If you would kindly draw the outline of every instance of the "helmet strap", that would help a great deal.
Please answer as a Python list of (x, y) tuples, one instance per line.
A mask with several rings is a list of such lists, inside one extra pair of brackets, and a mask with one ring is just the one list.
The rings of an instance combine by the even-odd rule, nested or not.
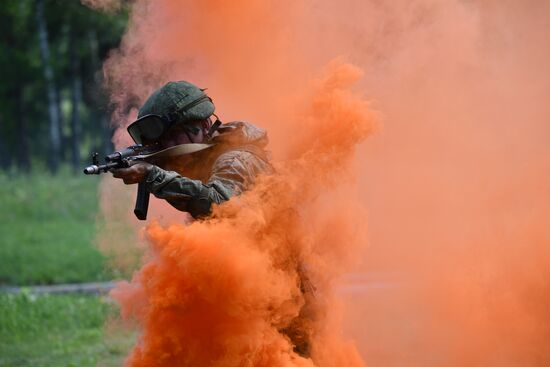
[(215, 121), (210, 128), (207, 133), (207, 137), (210, 139), (211, 139), (213, 135), (218, 129), (221, 125), (222, 123), (219, 118), (216, 114), (214, 114), (212, 115), (216, 117), (216, 119)]

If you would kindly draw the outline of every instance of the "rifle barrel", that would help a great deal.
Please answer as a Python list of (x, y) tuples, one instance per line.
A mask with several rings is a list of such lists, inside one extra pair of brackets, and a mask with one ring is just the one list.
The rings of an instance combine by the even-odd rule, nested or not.
[(102, 165), (91, 165), (87, 167), (83, 170), (84, 174), (88, 175), (93, 174), (99, 174), (102, 172), (106, 172), (111, 169), (114, 168), (121, 168), (123, 167), (122, 162), (118, 161), (119, 162), (113, 162)]

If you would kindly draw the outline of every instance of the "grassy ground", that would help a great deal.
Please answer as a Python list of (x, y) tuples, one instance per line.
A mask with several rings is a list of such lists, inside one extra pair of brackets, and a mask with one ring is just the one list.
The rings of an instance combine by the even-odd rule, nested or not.
[[(106, 259), (93, 245), (98, 207), (98, 177), (75, 176), (66, 172), (55, 177), (45, 174), (33, 174), (26, 176), (9, 177), (0, 175), (0, 201), (2, 205), (0, 212), (0, 285), (29, 285), (110, 280), (116, 272), (105, 270)], [(106, 303), (98, 296), (35, 296), (28, 294), (15, 296), (0, 293), (0, 366), (56, 366), (120, 366), (134, 338), (131, 333), (116, 328), (112, 331), (106, 332), (105, 324), (110, 314), (115, 313), (114, 306)]]
[(98, 204), (97, 185), (98, 181), (96, 177), (75, 176), (67, 173), (53, 177), (46, 174), (14, 177), (0, 176), (0, 201), (2, 205), (0, 212), (0, 284), (20, 285), (94, 281), (110, 278), (110, 274), (104, 271), (104, 258), (92, 245)]
[(0, 366), (76, 366), (81, 367), (101, 365), (106, 366), (120, 366), (134, 338), (130, 332), (118, 328), (107, 333), (103, 322), (114, 312), (114, 307), (102, 301), (99, 297), (79, 296), (42, 296), (38, 297), (27, 294), (21, 295), (0, 295)]

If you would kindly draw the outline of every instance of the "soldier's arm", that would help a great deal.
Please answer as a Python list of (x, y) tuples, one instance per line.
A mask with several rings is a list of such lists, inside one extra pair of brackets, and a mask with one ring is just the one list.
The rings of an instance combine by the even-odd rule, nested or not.
[(213, 204), (219, 204), (242, 192), (250, 187), (254, 182), (256, 175), (262, 172), (269, 172), (270, 168), (269, 164), (253, 154), (245, 151), (231, 151), (220, 156), (215, 162), (208, 182), (204, 183), (199, 180), (193, 180), (172, 171), (166, 171), (156, 166), (151, 169), (145, 181), (149, 191), (159, 198), (167, 200), (171, 205), (180, 210), (189, 212), (194, 217), (201, 217), (209, 214)]

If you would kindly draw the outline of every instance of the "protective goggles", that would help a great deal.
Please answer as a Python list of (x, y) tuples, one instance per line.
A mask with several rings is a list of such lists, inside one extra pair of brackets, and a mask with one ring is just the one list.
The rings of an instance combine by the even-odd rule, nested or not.
[[(127, 129), (128, 133), (137, 144), (144, 144), (144, 142), (152, 142), (156, 141), (172, 127), (172, 126), (177, 125), (181, 127), (187, 135), (191, 134), (195, 135), (199, 132), (199, 128), (189, 124), (172, 122), (158, 115), (151, 114), (142, 117), (131, 124)], [(221, 122), (217, 116), (213, 114), (216, 118), (215, 122), (211, 125), (209, 131), (205, 133), (210, 137), (221, 124)]]
[(140, 118), (128, 126), (127, 131), (134, 141), (138, 144), (143, 144), (144, 141), (157, 141), (165, 132), (169, 130), (173, 123), (158, 115), (149, 114), (151, 115), (146, 115)]

